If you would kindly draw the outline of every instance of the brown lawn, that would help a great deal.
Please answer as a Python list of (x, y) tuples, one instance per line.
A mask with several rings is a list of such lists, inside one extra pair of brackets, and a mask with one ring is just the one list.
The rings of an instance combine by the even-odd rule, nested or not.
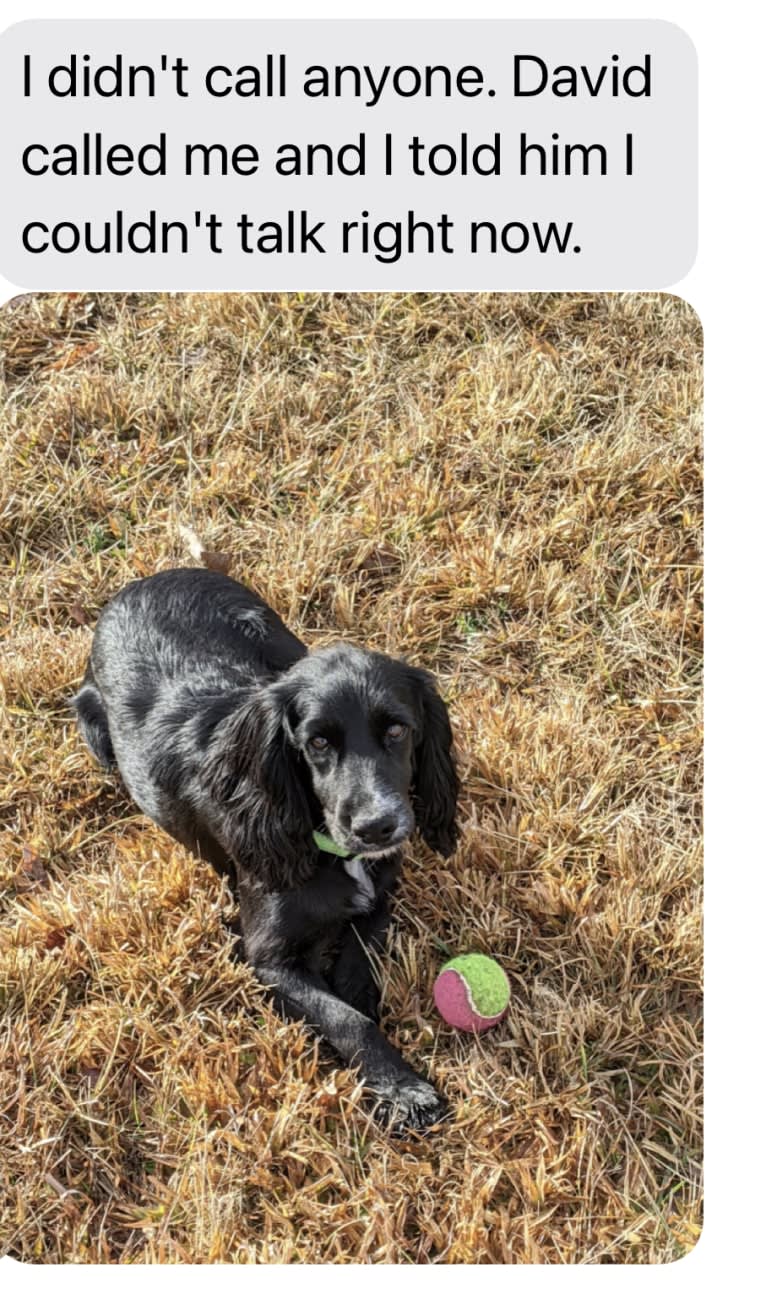
[[(0, 1252), (36, 1262), (666, 1262), (686, 1253), (700, 1234), (701, 334), (696, 316), (678, 298), (651, 295), (69, 296), (22, 297), (0, 312), (4, 386), (0, 443), (0, 615), (4, 701), (0, 781)], [(461, 849), (448, 863), (412, 845), (383, 973), (386, 1028), (410, 1060), (447, 1092), (453, 1121), (428, 1136), (393, 1142), (372, 1123), (353, 1070), (337, 1067), (304, 1028), (275, 1017), (246, 969), (229, 961), (224, 922), (232, 903), (215, 876), (133, 809), (115, 780), (93, 765), (68, 712), (99, 608), (128, 579), (190, 561), (182, 526), (232, 561), (232, 573), (258, 589), (311, 646), (346, 636), (435, 670), (452, 711), (464, 778)], [(512, 1009), (499, 1028), (479, 1039), (453, 1033), (434, 1015), (430, 984), (447, 955), (474, 949), (497, 956), (512, 980)]]

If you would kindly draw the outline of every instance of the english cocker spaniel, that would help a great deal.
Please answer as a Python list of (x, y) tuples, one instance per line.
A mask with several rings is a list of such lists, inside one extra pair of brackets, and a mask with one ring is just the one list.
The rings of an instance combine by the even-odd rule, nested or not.
[(457, 781), (448, 713), (430, 674), (380, 653), (341, 643), (309, 652), (262, 599), (234, 579), (202, 569), (170, 570), (126, 585), (100, 614), (83, 683), (73, 701), (81, 731), (92, 753), (106, 768), (116, 764), (130, 796), (151, 819), (228, 878), (239, 901), (242, 952), (275, 1003), (286, 1015), (307, 1021), (347, 1063), (357, 1065), (387, 1124), (397, 1130), (426, 1128), (444, 1116), (445, 1104), (433, 1086), (415, 1073), (378, 1028), (379, 994), (367, 950), (381, 951), (391, 897), (401, 865), (401, 847), (417, 826), (426, 843), (445, 857), (455, 849)]

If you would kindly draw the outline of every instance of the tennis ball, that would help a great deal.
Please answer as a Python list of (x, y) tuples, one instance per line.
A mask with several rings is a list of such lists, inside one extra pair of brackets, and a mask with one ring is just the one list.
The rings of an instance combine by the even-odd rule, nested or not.
[(510, 987), (506, 974), (495, 960), (478, 952), (454, 957), (442, 967), (436, 979), (433, 990), (436, 1007), (445, 1022), (455, 1028), (469, 1032), (483, 1032), (499, 1022), (506, 1010), (510, 999)]

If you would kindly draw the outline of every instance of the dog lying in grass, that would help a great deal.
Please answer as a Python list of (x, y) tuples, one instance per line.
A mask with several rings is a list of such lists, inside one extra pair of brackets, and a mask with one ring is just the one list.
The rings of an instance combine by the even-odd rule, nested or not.
[(368, 953), (381, 951), (403, 844), (417, 827), (430, 847), (448, 857), (455, 847), (457, 782), (448, 713), (430, 674), (381, 654), (342, 643), (309, 652), (264, 601), (237, 581), (205, 569), (171, 570), (127, 585), (100, 614), (83, 683), (73, 701), (81, 731), (93, 755), (106, 767), (116, 764), (131, 797), (150, 818), (228, 878), (239, 901), (243, 954), (284, 1014), (307, 1021), (348, 1062), (357, 1065), (384, 1118), (396, 1130), (425, 1128), (444, 1116), (444, 1102), (433, 1086), (416, 1074), (378, 1028), (379, 996)]

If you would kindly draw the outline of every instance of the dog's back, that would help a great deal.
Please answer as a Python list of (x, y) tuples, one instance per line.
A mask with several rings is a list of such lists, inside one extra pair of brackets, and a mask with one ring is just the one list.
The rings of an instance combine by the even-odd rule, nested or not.
[(264, 675), (275, 676), (306, 653), (304, 645), (289, 631), (277, 614), (256, 594), (230, 577), (203, 569), (174, 569), (128, 584), (110, 601), (98, 620), (91, 656), (98, 686), (109, 687), (109, 670), (116, 670), (119, 676), (133, 663), (167, 681), (195, 678), (210, 679), (215, 678), (217, 661), (224, 661), (228, 682), (252, 683)]
[(82, 685), (72, 701), (81, 733), (94, 756), (105, 768), (117, 764), (131, 795), (147, 815), (222, 871), (223, 856), (193, 811), (200, 756), (218, 725), (231, 714), (246, 692), (272, 680), (305, 654), (307, 650), (260, 597), (229, 577), (202, 569), (183, 569), (164, 572), (126, 585), (103, 610), (95, 630), (91, 653)]

